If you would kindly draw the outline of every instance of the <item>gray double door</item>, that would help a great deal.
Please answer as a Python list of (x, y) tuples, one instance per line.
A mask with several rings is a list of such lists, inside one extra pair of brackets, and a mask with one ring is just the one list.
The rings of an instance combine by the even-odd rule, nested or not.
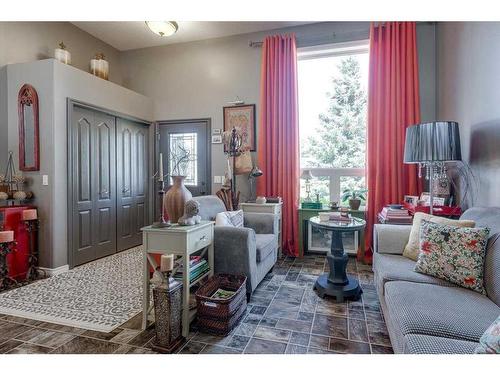
[(72, 196), (72, 203), (70, 212), (72, 225), (71, 238), (72, 265), (76, 266), (141, 244), (143, 239), (139, 229), (149, 222), (149, 158), (148, 125), (125, 119), (89, 108), (73, 105), (71, 109), (71, 163), (70, 167)]

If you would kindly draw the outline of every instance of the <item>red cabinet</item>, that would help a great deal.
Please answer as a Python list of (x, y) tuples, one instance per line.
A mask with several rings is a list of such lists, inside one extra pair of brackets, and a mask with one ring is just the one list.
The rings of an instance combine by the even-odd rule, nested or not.
[(24, 221), (22, 219), (22, 211), (31, 208), (37, 208), (29, 205), (23, 205), (19, 206), (10, 206), (0, 207), (0, 230), (14, 230), (14, 239), (17, 243), (14, 247), (15, 251), (7, 255), (7, 263), (9, 271), (9, 276), (19, 280), (25, 277), (29, 267), (29, 255), (30, 251), (29, 244), (29, 234), (26, 230)]

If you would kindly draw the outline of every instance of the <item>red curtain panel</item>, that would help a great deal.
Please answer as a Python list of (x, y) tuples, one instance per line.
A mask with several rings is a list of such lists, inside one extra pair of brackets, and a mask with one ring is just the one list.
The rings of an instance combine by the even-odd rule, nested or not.
[(358, 258), (370, 264), (372, 256), (372, 247), (373, 226), (377, 221), (377, 214), (386, 204), (401, 203), (404, 195), (417, 195), (420, 190), (416, 167), (412, 165), (404, 165), (403, 160), (406, 127), (420, 122), (419, 83), (415, 22), (386, 22), (376, 25), (372, 24), (370, 32), (370, 46), (368, 102), (367, 147), (367, 166), (366, 177), (368, 192), (366, 247), (365, 254), (358, 252)]
[(298, 115), (297, 76), (297, 56), (295, 35), (279, 35), (269, 36), (264, 39), (262, 49), (260, 116), (260, 120), (258, 132), (258, 164), (264, 173), (262, 177), (257, 179), (257, 194), (263, 196), (279, 196), (283, 197), (282, 226), (282, 248), (284, 253), (293, 256), (298, 256), (298, 218), (299, 184), (299, 138)]

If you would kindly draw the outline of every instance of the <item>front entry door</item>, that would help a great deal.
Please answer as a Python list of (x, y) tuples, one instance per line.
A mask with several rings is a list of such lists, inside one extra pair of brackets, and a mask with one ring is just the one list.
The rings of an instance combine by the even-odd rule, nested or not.
[[(210, 166), (211, 166), (209, 142), (210, 128), (210, 120), (185, 120), (187, 121), (158, 122), (159, 134), (159, 151), (163, 156), (164, 173), (171, 175), (181, 174), (186, 176), (185, 185), (189, 189), (193, 196), (197, 196), (210, 194)], [(167, 177), (166, 182), (166, 189), (170, 187), (171, 179)]]

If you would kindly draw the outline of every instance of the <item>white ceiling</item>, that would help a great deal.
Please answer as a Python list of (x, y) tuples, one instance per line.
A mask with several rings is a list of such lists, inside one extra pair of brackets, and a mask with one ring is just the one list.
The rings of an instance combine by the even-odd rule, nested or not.
[(121, 51), (149, 47), (208, 39), (268, 30), (299, 25), (307, 23), (308, 22), (209, 22), (205, 21), (201, 22), (178, 22), (179, 26), (178, 32), (172, 36), (168, 37), (161, 37), (151, 32), (143, 21), (130, 21), (122, 22), (118, 21), (110, 22), (73, 22), (74, 25)]

